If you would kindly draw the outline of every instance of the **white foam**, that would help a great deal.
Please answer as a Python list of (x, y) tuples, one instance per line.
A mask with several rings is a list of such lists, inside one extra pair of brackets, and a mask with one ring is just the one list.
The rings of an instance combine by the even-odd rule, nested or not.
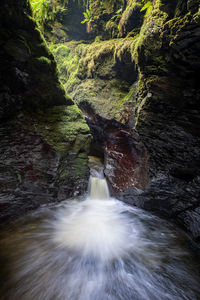
[(122, 255), (128, 246), (127, 233), (128, 229), (128, 225), (116, 210), (116, 204), (114, 200), (106, 201), (108, 200), (91, 200), (89, 199), (84, 202), (79, 204), (78, 210), (76, 205), (73, 209), (73, 213), (67, 211), (65, 216), (62, 215), (62, 219), (56, 225), (56, 230), (54, 234), (54, 239), (58, 245), (82, 251), (86, 255), (98, 256), (105, 260)]

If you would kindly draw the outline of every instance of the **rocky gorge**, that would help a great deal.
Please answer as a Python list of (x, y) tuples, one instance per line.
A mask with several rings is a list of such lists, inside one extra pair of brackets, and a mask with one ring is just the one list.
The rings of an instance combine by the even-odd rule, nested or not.
[(1, 0), (0, 7), (0, 206), (0, 300), (199, 300), (200, 230), (200, 64), (200, 0), (194, 0), (34, 0)]

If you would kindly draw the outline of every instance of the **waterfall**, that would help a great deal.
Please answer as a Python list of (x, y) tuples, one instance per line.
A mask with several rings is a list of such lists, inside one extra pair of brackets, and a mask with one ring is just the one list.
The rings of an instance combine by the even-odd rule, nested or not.
[(108, 186), (105, 179), (93, 177), (90, 179), (89, 190), (90, 192), (88, 197), (84, 202), (73, 208), (73, 212), (66, 210), (65, 214), (60, 219), (61, 221), (55, 224), (54, 241), (60, 246), (72, 249), (76, 249), (76, 251), (80, 251), (84, 257), (86, 256), (95, 257), (104, 261), (111, 259), (118, 256), (127, 250), (128, 242), (126, 239), (126, 232), (128, 229), (128, 224), (123, 217), (119, 215), (115, 200), (109, 198)]
[(87, 198), (67, 201), (57, 208), (47, 208), (32, 217), (31, 221), (25, 220), (18, 229), (16, 224), (14, 230), (8, 233), (1, 239), (0, 262), (2, 267), (0, 273), (0, 300), (108, 300), (195, 300), (199, 299), (200, 290), (194, 266), (191, 260), (191, 255), (184, 245), (186, 237), (170, 224), (142, 210), (127, 205), (109, 196), (108, 189), (105, 179), (91, 178), (89, 188), (89, 194)]
[(100, 178), (94, 177), (91, 176), (89, 184), (89, 189), (90, 193), (89, 198), (93, 200), (96, 199), (101, 199), (105, 200), (109, 198), (109, 192), (106, 180), (104, 178)]

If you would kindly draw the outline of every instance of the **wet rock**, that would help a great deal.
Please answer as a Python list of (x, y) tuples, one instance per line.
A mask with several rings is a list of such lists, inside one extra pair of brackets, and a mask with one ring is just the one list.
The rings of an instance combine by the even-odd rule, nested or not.
[[(147, 154), (144, 146), (143, 146), (136, 133), (126, 126), (114, 120), (109, 120), (93, 113), (92, 120), (88, 118), (87, 122), (90, 128), (91, 133), (93, 136), (93, 141), (91, 147), (91, 153), (97, 155), (102, 151), (104, 155), (104, 173), (110, 186), (112, 191), (115, 195), (122, 191), (126, 191), (128, 188), (133, 187), (144, 189), (148, 183), (148, 171)], [(94, 153), (97, 148), (99, 152)]]
[(144, 189), (148, 182), (148, 171), (147, 156), (146, 151), (144, 147), (135, 134), (129, 130), (125, 129), (119, 129), (117, 130), (113, 130), (111, 134), (108, 135), (105, 146), (104, 150), (105, 160), (105, 168), (104, 172), (108, 180), (115, 191), (124, 191), (132, 186), (137, 188)]
[(36, 118), (31, 128), (31, 118), (27, 119), (26, 117), (18, 121), (6, 122), (1, 124), (0, 137), (1, 142), (0, 153), (0, 187), (1, 191), (0, 196), (0, 225), (16, 219), (29, 211), (52, 202), (56, 202), (61, 201), (73, 196), (79, 195), (86, 191), (88, 182), (89, 174), (87, 163), (88, 159), (85, 151), (72, 152), (59, 150), (49, 141), (42, 135), (35, 131), (33, 127), (38, 125)]

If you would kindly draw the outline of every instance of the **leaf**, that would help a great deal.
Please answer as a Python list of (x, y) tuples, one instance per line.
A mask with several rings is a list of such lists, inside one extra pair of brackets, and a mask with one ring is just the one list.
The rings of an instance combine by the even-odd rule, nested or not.
[(83, 24), (89, 21), (88, 19), (83, 19), (85, 20), (81, 21), (81, 24)]
[(122, 12), (122, 8), (121, 8), (115, 12), (117, 13), (115, 14), (118, 14)]
[(153, 7), (148, 7), (146, 11), (146, 15), (147, 15), (151, 12), (152, 8)]
[(151, 1), (148, 1), (141, 9), (140, 11), (143, 11), (151, 7), (152, 7), (152, 5)]

